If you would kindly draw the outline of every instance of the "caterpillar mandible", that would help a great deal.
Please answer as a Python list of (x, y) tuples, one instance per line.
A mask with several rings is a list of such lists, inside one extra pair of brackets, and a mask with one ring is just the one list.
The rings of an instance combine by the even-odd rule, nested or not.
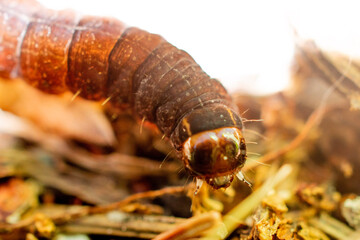
[(34, 1), (2, 0), (0, 4), (0, 77), (5, 78), (21, 77), (31, 85), (47, 93), (58, 94), (68, 91), (75, 93), (84, 99), (100, 101), (108, 100), (116, 108), (131, 108), (139, 119), (143, 119), (156, 124), (160, 131), (169, 138), (174, 148), (182, 154), (182, 159), (186, 169), (197, 179), (197, 187), (200, 188), (204, 180), (215, 189), (228, 187), (236, 176), (241, 180), (246, 182), (241, 170), (246, 160), (246, 144), (242, 133), (243, 123), (237, 108), (224, 88), (218, 80), (210, 78), (200, 67), (188, 53), (173, 46), (160, 36), (134, 27), (127, 27), (121, 22), (113, 18), (90, 16), (83, 16), (71, 11), (54, 11), (46, 9)]

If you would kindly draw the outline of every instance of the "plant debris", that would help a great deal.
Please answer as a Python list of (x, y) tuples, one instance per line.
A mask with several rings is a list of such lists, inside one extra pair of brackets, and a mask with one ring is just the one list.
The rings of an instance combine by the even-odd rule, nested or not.
[[(78, 99), (71, 101), (66, 94), (60, 98), (43, 94), (19, 81), (0, 81), (0, 109), (0, 137), (0, 239), (53, 239), (57, 240), (122, 239), (222, 239), (235, 240), (242, 239), (267, 240), (360, 239), (360, 176), (357, 171), (360, 167), (360, 151), (358, 147), (360, 141), (359, 84), (359, 60), (339, 53), (329, 52), (320, 48), (313, 41), (298, 41), (292, 72), (292, 87), (280, 93), (264, 97), (236, 94), (234, 98), (243, 113), (248, 152), (248, 160), (244, 168), (245, 177), (252, 182), (252, 189), (242, 182), (236, 182), (226, 190), (213, 190), (204, 185), (194, 196), (196, 186), (186, 173), (166, 140), (151, 126), (140, 124), (129, 114)], [(37, 111), (21, 111), (31, 105), (42, 105)], [(54, 115), (46, 122), (50, 107)]]

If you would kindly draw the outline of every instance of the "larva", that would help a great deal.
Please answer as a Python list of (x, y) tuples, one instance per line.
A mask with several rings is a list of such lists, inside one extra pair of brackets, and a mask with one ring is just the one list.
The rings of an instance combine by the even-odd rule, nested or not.
[(235, 176), (245, 182), (241, 170), (246, 160), (246, 145), (242, 133), (243, 124), (237, 108), (232, 102), (231, 98), (220, 82), (209, 77), (188, 53), (173, 46), (160, 36), (132, 27), (127, 27), (121, 22), (112, 18), (89, 16), (81, 16), (71, 11), (54, 11), (46, 9), (35, 2), (2, 0), (0, 4), (0, 77), (5, 78), (21, 77), (31, 85), (47, 93), (55, 94), (70, 91), (86, 99), (100, 101), (109, 100), (109, 104), (117, 108), (131, 108), (139, 119), (145, 119), (155, 124), (164, 135), (169, 138), (175, 149), (181, 153), (185, 167), (197, 180), (198, 189), (204, 180), (214, 188), (228, 187)]

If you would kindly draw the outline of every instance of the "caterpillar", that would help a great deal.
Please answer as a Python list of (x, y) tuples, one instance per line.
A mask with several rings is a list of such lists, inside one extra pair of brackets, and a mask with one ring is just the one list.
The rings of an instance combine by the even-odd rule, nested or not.
[(0, 0), (0, 77), (9, 79), (19, 77), (44, 92), (51, 94), (60, 94), (66, 91), (70, 91), (85, 99), (97, 101), (104, 101), (119, 109), (132, 109), (137, 117), (156, 124), (160, 131), (169, 139), (176, 150), (181, 153), (181, 157), (185, 167), (196, 179), (197, 189), (199, 189), (204, 181), (216, 189), (228, 187), (236, 176), (242, 181), (246, 181), (241, 171), (246, 161), (246, 143), (242, 134), (243, 124), (238, 109), (225, 89), (219, 81), (208, 76), (188, 53), (173, 46), (159, 35), (149, 33), (135, 27), (129, 27), (114, 18), (93, 16), (82, 16), (70, 10), (57, 11), (46, 9), (36, 2), (27, 0)]

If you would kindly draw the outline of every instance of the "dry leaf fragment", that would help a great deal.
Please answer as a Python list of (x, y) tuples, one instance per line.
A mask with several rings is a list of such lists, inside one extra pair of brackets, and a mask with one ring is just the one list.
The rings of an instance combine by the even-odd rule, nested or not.
[(37, 234), (41, 237), (49, 238), (52, 237), (55, 232), (56, 228), (56, 227), (53, 221), (49, 218), (42, 214), (39, 214), (35, 216), (35, 220), (34, 224)]
[(40, 192), (40, 187), (32, 181), (25, 181), (21, 179), (17, 178), (13, 178), (8, 181), (1, 184), (0, 187), (0, 221), (5, 222), (14, 223), (18, 221), (23, 213), (30, 208), (36, 207), (38, 204), (38, 195)]
[(276, 235), (279, 239), (288, 240), (297, 240), (299, 239), (297, 235), (295, 233), (296, 227), (292, 222), (290, 219), (285, 219), (280, 222)]
[(276, 235), (277, 230), (281, 221), (280, 216), (278, 215), (274, 212), (267, 208), (265, 209), (261, 209), (260, 217), (260, 221), (258, 221), (255, 225), (259, 239), (262, 240), (272, 240), (274, 235)]
[[(115, 143), (115, 138), (110, 124), (103, 113), (98, 103), (96, 103), (80, 99), (76, 99), (75, 101), (71, 101), (72, 94), (65, 94), (60, 97), (43, 93), (20, 80), (4, 81), (0, 78), (0, 108), (6, 111), (14, 113), (16, 115), (29, 120), (49, 132), (54, 133), (67, 138), (73, 138), (93, 143), (108, 145)], [(36, 106), (36, 111), (33, 107)]]
[(342, 206), (341, 208), (342, 214), (348, 223), (357, 230), (360, 231), (360, 196), (358, 196), (354, 198), (349, 198), (344, 201)]
[(303, 201), (312, 206), (318, 209), (321, 209), (327, 211), (331, 211), (335, 210), (340, 200), (341, 195), (332, 188), (333, 187), (328, 186), (322, 187), (324, 186), (310, 185), (301, 185), (297, 193), (298, 197)]
[(269, 207), (271, 210), (279, 214), (282, 213), (289, 211), (283, 199), (278, 196), (274, 194), (273, 194), (264, 198), (262, 202), (263, 206)]

